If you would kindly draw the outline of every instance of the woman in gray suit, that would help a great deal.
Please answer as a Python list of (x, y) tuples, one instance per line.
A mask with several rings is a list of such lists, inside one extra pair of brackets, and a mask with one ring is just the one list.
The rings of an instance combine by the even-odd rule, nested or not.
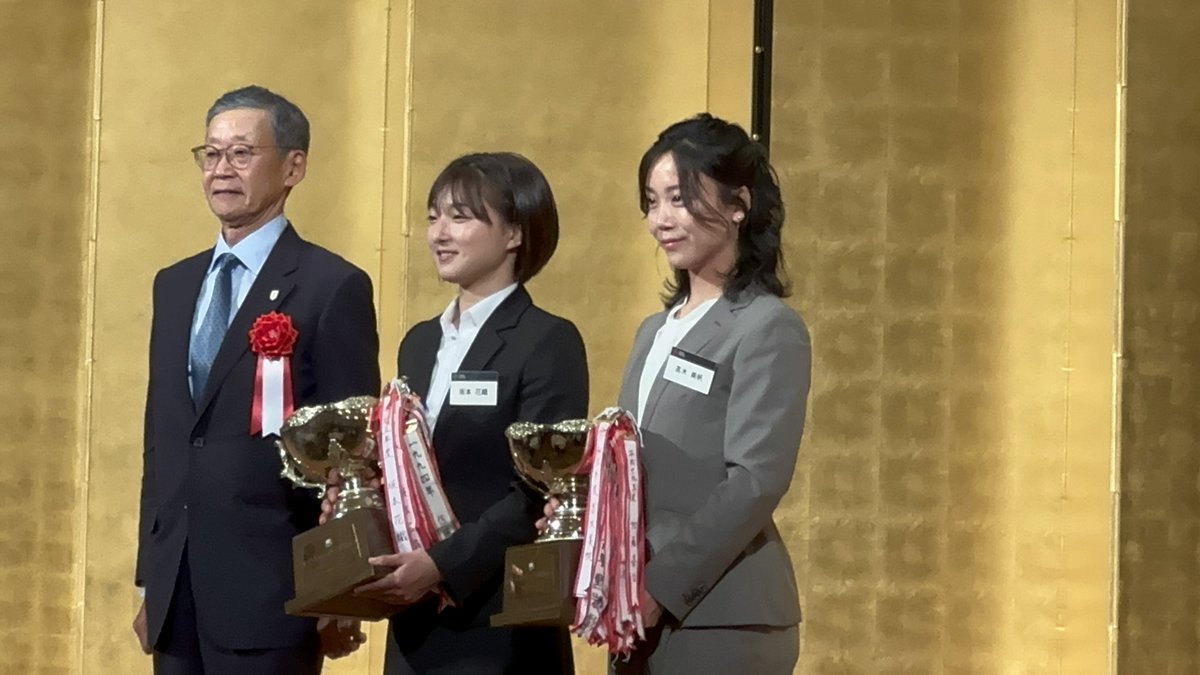
[(648, 317), (638, 329), (621, 388), (619, 404), (637, 415), (643, 436), (646, 489), (646, 533), (649, 549), (642, 610), (649, 632), (629, 662), (613, 661), (615, 673), (767, 675), (791, 673), (798, 659), (800, 610), (793, 567), (772, 516), (792, 479), (804, 424), (810, 381), (811, 351), (809, 335), (802, 318), (783, 302), (781, 237), (784, 215), (780, 189), (763, 150), (740, 126), (703, 114), (669, 126), (643, 156), (639, 171), (641, 207), (649, 230), (675, 271), (664, 296), (666, 311)]

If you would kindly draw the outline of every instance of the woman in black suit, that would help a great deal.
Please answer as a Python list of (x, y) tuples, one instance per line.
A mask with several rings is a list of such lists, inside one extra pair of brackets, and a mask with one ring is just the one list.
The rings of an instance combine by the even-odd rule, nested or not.
[[(552, 192), (543, 174), (530, 161), (513, 153), (482, 153), (459, 157), (443, 170), (429, 191), (427, 240), (440, 278), (457, 285), (457, 294), (441, 315), (415, 325), (402, 339), (397, 368), (428, 407), (432, 439), (444, 488), (462, 528), (428, 550), (387, 556), (381, 562), (396, 569), (387, 577), (360, 589), (397, 604), (385, 669), (388, 675), (468, 673), (477, 675), (573, 673), (569, 636), (564, 628), (489, 628), (489, 617), (500, 611), (504, 553), (507, 547), (532, 542), (543, 500), (515, 480), (504, 430), (515, 421), (550, 423), (588, 415), (588, 376), (584, 343), (574, 324), (535, 306), (524, 286), (550, 259), (558, 240), (558, 215)], [(454, 604), (439, 612), (437, 588), (446, 590)], [(471, 381), (475, 395), (462, 397), (459, 385)]]

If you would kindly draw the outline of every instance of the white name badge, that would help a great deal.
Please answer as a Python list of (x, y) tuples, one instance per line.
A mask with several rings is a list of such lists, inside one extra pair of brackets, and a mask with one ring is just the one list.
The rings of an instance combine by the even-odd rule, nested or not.
[(677, 348), (673, 348), (666, 362), (663, 376), (666, 380), (683, 386), (705, 395), (709, 394), (716, 369), (716, 363)]
[(498, 371), (459, 371), (452, 374), (449, 396), (449, 403), (454, 406), (477, 407), (483, 406), (492, 407), (496, 406), (498, 401)]

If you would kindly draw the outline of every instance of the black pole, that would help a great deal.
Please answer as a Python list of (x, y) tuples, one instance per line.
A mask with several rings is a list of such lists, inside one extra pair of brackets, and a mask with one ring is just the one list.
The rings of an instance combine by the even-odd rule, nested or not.
[(770, 126), (773, 40), (773, 12), (774, 0), (754, 0), (754, 18), (751, 125), (751, 134), (770, 153)]

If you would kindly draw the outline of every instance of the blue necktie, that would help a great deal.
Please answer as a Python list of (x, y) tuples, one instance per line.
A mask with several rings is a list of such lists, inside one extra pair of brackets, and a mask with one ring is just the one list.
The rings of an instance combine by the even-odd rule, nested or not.
[(192, 380), (192, 393), (194, 401), (199, 401), (203, 397), (212, 366), (229, 326), (233, 292), (232, 285), (232, 272), (241, 263), (234, 254), (227, 252), (220, 255), (216, 263), (217, 272), (214, 280), (209, 303), (198, 330), (193, 336), (190, 344), (189, 357)]

